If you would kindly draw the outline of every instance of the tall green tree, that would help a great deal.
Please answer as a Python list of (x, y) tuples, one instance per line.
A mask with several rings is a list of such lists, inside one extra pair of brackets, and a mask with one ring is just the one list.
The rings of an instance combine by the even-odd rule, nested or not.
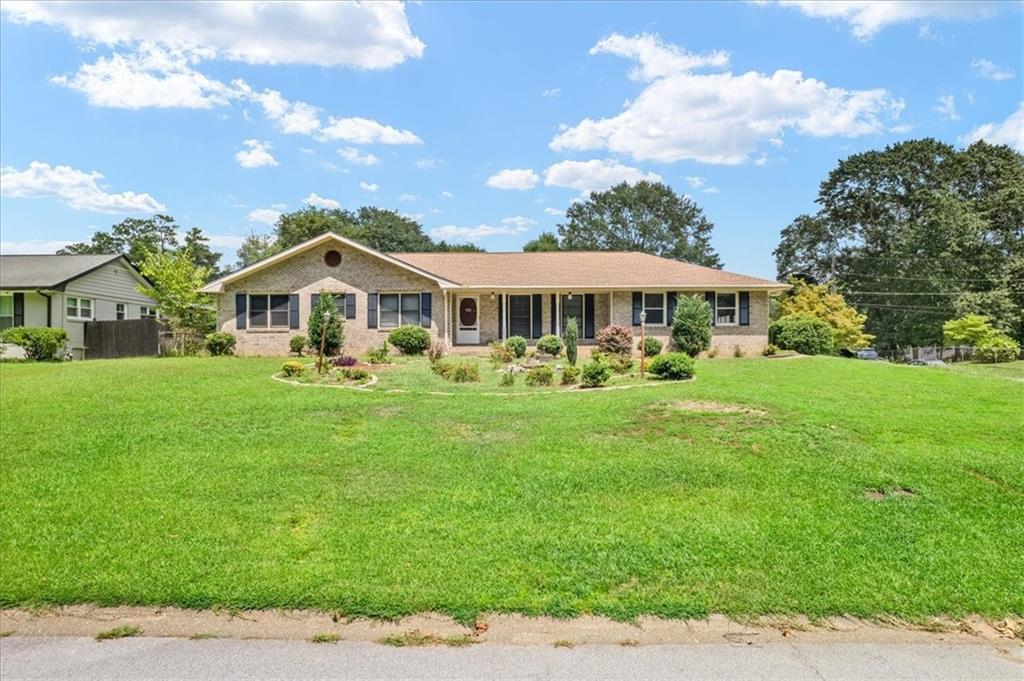
[(251, 233), (246, 236), (236, 252), (237, 264), (238, 269), (246, 267), (274, 254), (280, 251), (276, 242), (272, 235)]
[(696, 264), (719, 268), (723, 265), (709, 242), (713, 226), (693, 200), (677, 194), (668, 186), (659, 182), (641, 181), (634, 184), (622, 183), (602, 192), (592, 192), (587, 200), (572, 204), (566, 212), (566, 222), (557, 225), (563, 250), (639, 251)]
[(171, 327), (179, 354), (186, 354), (192, 337), (212, 331), (215, 324), (215, 308), (210, 295), (199, 293), (199, 289), (209, 280), (209, 269), (196, 265), (188, 248), (174, 251), (147, 252), (139, 269), (150, 283), (137, 286), (140, 292), (156, 301), (162, 317)]
[(801, 215), (785, 229), (775, 255), (780, 279), (795, 273), (817, 282), (828, 282), (855, 307), (868, 315), (866, 331), (877, 336), (876, 344), (881, 346), (941, 344), (943, 321), (974, 312), (988, 316), (996, 327), (1018, 338), (1024, 338), (1024, 248), (1024, 156), (1008, 147), (977, 142), (963, 151), (933, 139), (909, 141), (852, 156), (840, 162), (821, 185), (817, 201), (820, 208), (815, 215)]
[(308, 326), (307, 341), (310, 348), (319, 355), (322, 341), (324, 345), (324, 355), (329, 356), (337, 355), (344, 346), (344, 324), (342, 316), (337, 309), (333, 294), (322, 292), (318, 295), (317, 304), (313, 307), (308, 320)]
[(562, 250), (557, 235), (549, 231), (542, 231), (536, 238), (525, 243), (522, 248), (523, 252), (549, 252)]

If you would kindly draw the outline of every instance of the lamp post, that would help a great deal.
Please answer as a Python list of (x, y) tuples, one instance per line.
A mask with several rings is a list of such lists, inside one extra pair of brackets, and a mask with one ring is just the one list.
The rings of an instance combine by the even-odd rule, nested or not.
[(640, 360), (640, 374), (641, 378), (644, 378), (645, 366), (645, 330), (646, 312), (642, 309), (639, 315), (641, 331), (641, 336), (640, 351), (641, 355)]
[(323, 375), (324, 357), (325, 347), (327, 331), (332, 319), (332, 311), (325, 311), (320, 331), (321, 335), (320, 344), (318, 363), (318, 375)]

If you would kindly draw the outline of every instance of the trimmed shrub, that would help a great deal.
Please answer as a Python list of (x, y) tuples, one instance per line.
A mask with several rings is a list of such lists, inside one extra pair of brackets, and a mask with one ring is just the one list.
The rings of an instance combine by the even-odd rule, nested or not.
[(281, 369), (281, 375), (288, 377), (297, 377), (302, 375), (305, 371), (305, 367), (301, 362), (293, 360), (283, 362)]
[(1020, 354), (1020, 345), (1013, 339), (1001, 333), (994, 333), (975, 344), (974, 355), (978, 361), (992, 363), (1006, 362), (1015, 360)]
[(525, 378), (526, 385), (531, 386), (549, 386), (553, 383), (554, 373), (551, 367), (546, 365), (542, 365), (533, 368), (528, 371)]
[(511, 371), (504, 371), (499, 381), (499, 385), (502, 387), (512, 387), (515, 383), (515, 373)]
[(504, 345), (512, 351), (515, 358), (520, 358), (525, 355), (527, 348), (527, 340), (521, 336), (511, 336), (505, 340)]
[(686, 353), (678, 352), (671, 352), (654, 358), (649, 366), (649, 371), (660, 378), (670, 380), (681, 380), (691, 378), (694, 373), (694, 359)]
[(388, 341), (397, 348), (403, 355), (419, 355), (429, 348), (431, 343), (431, 338), (429, 333), (424, 327), (413, 325), (403, 325), (391, 331), (388, 337)]
[(694, 358), (701, 352), (710, 349), (712, 336), (711, 321), (711, 306), (704, 300), (690, 295), (681, 295), (678, 301), (671, 324), (671, 335), (672, 343), (676, 350), (683, 352)]
[(608, 365), (615, 374), (627, 374), (633, 367), (634, 362), (630, 356), (626, 355), (605, 353), (601, 350), (594, 350), (591, 354), (591, 359), (597, 361), (602, 362)]
[(598, 331), (596, 335), (596, 343), (598, 348), (605, 353), (616, 355), (630, 355), (633, 347), (633, 338), (631, 330), (621, 325), (611, 324)]
[(500, 343), (493, 341), (489, 344), (490, 352), (490, 357), (492, 365), (496, 368), (511, 363), (515, 358), (512, 349)]
[(773, 344), (769, 343), (762, 351), (762, 355), (768, 357), (776, 355), (778, 351), (778, 347)]
[(563, 346), (562, 339), (555, 335), (549, 334), (541, 337), (537, 342), (537, 348), (539, 351), (552, 356), (557, 356), (562, 352)]
[(581, 385), (586, 388), (598, 387), (606, 383), (611, 376), (612, 371), (610, 366), (605, 362), (599, 359), (594, 361), (593, 359), (582, 367), (580, 376), (581, 380)]
[(347, 380), (355, 381), (360, 383), (364, 383), (368, 381), (372, 378), (372, 374), (366, 369), (359, 367), (347, 367), (342, 369), (341, 374)]
[(374, 364), (384, 364), (388, 363), (390, 353), (390, 349), (387, 341), (383, 341), (378, 347), (370, 348), (367, 352), (367, 358), (369, 363)]
[(349, 367), (353, 366), (357, 363), (357, 359), (353, 357), (345, 355), (332, 358), (331, 363), (333, 366), (340, 367)]
[(642, 350), (645, 357), (653, 357), (660, 354), (663, 348), (663, 344), (657, 338), (649, 337), (645, 337), (642, 342), (638, 342), (637, 348), (638, 352)]
[(298, 335), (290, 337), (289, 346), (291, 352), (301, 356), (307, 345), (307, 336), (303, 335)]
[(576, 320), (573, 316), (567, 320), (564, 335), (564, 340), (566, 357), (570, 365), (576, 365), (578, 353), (578, 328)]
[(226, 332), (216, 332), (206, 335), (205, 340), (206, 348), (210, 355), (217, 356), (232, 355), (236, 344), (236, 338), (233, 334)]
[(834, 332), (831, 326), (826, 322), (814, 317), (803, 315), (787, 315), (772, 323), (769, 328), (769, 338), (772, 343), (783, 349), (794, 350), (802, 354), (808, 355), (831, 354), (834, 350)]
[(324, 346), (324, 355), (331, 356), (338, 354), (344, 345), (344, 323), (342, 317), (337, 310), (333, 294), (321, 292), (310, 314), (307, 326), (308, 344), (314, 354), (319, 354), (321, 346), (321, 334), (325, 335)]
[(67, 333), (62, 329), (46, 327), (13, 327), (3, 331), (0, 338), (4, 342), (20, 346), (28, 358), (37, 361), (44, 361), (53, 360), (58, 351), (62, 349), (67, 340)]
[(433, 364), (441, 360), (447, 353), (447, 348), (445, 342), (442, 340), (434, 340), (427, 351), (428, 360)]
[(581, 372), (580, 367), (573, 365), (566, 365), (562, 371), (560, 381), (562, 385), (573, 385), (579, 382)]

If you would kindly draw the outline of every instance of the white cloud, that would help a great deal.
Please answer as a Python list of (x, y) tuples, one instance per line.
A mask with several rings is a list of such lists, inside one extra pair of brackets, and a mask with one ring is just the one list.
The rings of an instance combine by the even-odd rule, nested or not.
[(547, 215), (556, 217), (560, 217), (564, 216), (564, 210), (551, 207), (547, 207), (543, 209)]
[(356, 149), (351, 147), (337, 149), (337, 153), (347, 162), (355, 165), (368, 166), (377, 165), (381, 163), (380, 159), (371, 153), (362, 154)]
[(417, 213), (400, 213), (401, 216), (407, 219), (414, 221), (420, 221), (424, 217), (424, 213), (421, 212)]
[(244, 168), (254, 168), (268, 166), (277, 166), (278, 162), (269, 151), (272, 147), (269, 142), (253, 139), (243, 141), (243, 143), (248, 149), (239, 151), (235, 154), (236, 161)]
[(274, 225), (283, 213), (280, 210), (268, 208), (258, 208), (251, 211), (248, 215), (249, 221), (255, 223), (261, 223), (269, 225)]
[(379, 185), (375, 183), (369, 183), (362, 181), (359, 183), (359, 187), (365, 191), (373, 193), (379, 189)]
[(279, 91), (267, 89), (259, 93), (253, 92), (244, 81), (238, 80), (232, 83), (239, 91), (247, 95), (252, 100), (260, 104), (263, 110), (265, 117), (277, 123), (280, 130), (286, 134), (314, 134), (320, 127), (319, 108), (302, 101), (290, 101), (284, 98)]
[(150, 42), (201, 50), (208, 56), (255, 64), (305, 64), (321, 66), (349, 66), (364, 69), (381, 69), (393, 67), (408, 59), (422, 57), (425, 45), (411, 31), (403, 3), (298, 2), (282, 3), (229, 1), (196, 3), (164, 2), (12, 2), (0, 6), (9, 19), (18, 23), (42, 23), (65, 31), (78, 39), (114, 46)]
[(538, 174), (531, 169), (503, 169), (489, 177), (486, 181), (486, 185), (496, 189), (524, 190), (528, 190), (533, 188), (539, 180)]
[(716, 194), (720, 192), (716, 187), (708, 186), (705, 178), (701, 176), (686, 176), (684, 179), (690, 187), (696, 191), (700, 191), (703, 193)]
[(986, 59), (975, 59), (971, 61), (971, 66), (977, 76), (987, 79), (997, 81), (1009, 80), (1015, 77), (1015, 71), (1009, 67), (1001, 67)]
[(303, 203), (316, 207), (330, 209), (340, 209), (341, 205), (339, 202), (333, 199), (322, 197), (315, 193), (311, 193), (303, 199)]
[(704, 67), (723, 67), (729, 64), (729, 53), (722, 51), (716, 51), (702, 55), (687, 52), (675, 45), (663, 42), (658, 35), (642, 34), (631, 37), (627, 37), (620, 34), (612, 34), (598, 42), (588, 54), (610, 54), (633, 60), (638, 63), (629, 74), (631, 79), (644, 82)]
[(244, 243), (245, 239), (243, 236), (229, 235), (207, 234), (209, 246), (216, 248), (236, 249)]
[(986, 0), (845, 0), (839, 1), (801, 0), (780, 0), (779, 5), (797, 9), (807, 16), (845, 22), (850, 26), (852, 34), (859, 39), (867, 40), (883, 29), (893, 24), (932, 20), (975, 20), (992, 16), (1000, 10), (1000, 3)]
[(948, 120), (953, 121), (960, 120), (961, 116), (956, 110), (955, 97), (952, 95), (939, 95), (937, 105), (932, 110), (938, 113)]
[(542, 97), (551, 98), (560, 97), (560, 88), (550, 88), (542, 91), (541, 94)]
[(537, 224), (537, 221), (526, 217), (518, 215), (501, 219), (501, 224), (524, 230)]
[(1004, 144), (1024, 153), (1024, 102), (1021, 102), (1016, 111), (1001, 123), (989, 123), (979, 126), (968, 133), (961, 139), (962, 143), (967, 144), (982, 140), (992, 144)]
[(429, 212), (432, 214), (441, 214), (444, 212), (443, 211), (437, 208), (431, 208)]
[(646, 173), (637, 168), (624, 165), (616, 161), (595, 159), (587, 161), (563, 161), (552, 165), (545, 170), (544, 185), (576, 189), (584, 195), (594, 191), (602, 191), (622, 182), (626, 182), (632, 184), (642, 180), (661, 181), (661, 177), (655, 173)]
[(337, 118), (331, 116), (327, 126), (319, 130), (318, 137), (321, 141), (333, 141), (340, 140), (358, 144), (366, 144), (377, 143), (390, 145), (411, 144), (422, 144), (422, 140), (409, 130), (405, 130), (382, 124), (374, 120), (359, 117)]
[(444, 198), (453, 198), (454, 196), (452, 192), (448, 191), (442, 191), (440, 195)]
[(414, 160), (414, 163), (417, 168), (426, 170), (435, 168), (444, 163), (444, 159), (430, 158), (422, 158)]
[(510, 226), (493, 226), (482, 224), (475, 227), (461, 227), (453, 225), (446, 225), (430, 230), (430, 236), (436, 239), (442, 239), (452, 241), (477, 241), (486, 237), (506, 235), (518, 235), (526, 231), (526, 227)]
[(413, 194), (409, 193), (403, 193), (397, 198), (401, 202), (412, 202), (417, 200), (417, 196)]
[(698, 74), (683, 70), (693, 64), (717, 65), (722, 59), (713, 55), (692, 55), (643, 34), (633, 38), (614, 36), (605, 39), (594, 48), (629, 56), (641, 62), (631, 75), (648, 80), (646, 88), (617, 115), (595, 120), (588, 118), (562, 129), (549, 144), (553, 150), (584, 150), (605, 149), (641, 160), (672, 162), (688, 159), (717, 164), (749, 163), (761, 144), (780, 137), (788, 128), (813, 137), (843, 136), (852, 137), (884, 131), (883, 115), (897, 119), (905, 104), (884, 89), (850, 90), (834, 87), (796, 71), (779, 70), (769, 76), (758, 72)]
[(98, 172), (86, 172), (63, 165), (51, 166), (47, 163), (34, 161), (23, 171), (7, 166), (0, 171), (0, 196), (21, 198), (56, 197), (73, 209), (107, 213), (152, 213), (165, 211), (167, 207), (147, 193), (138, 193), (130, 191), (119, 193), (108, 193), (98, 183), (104, 176)]
[(74, 242), (69, 241), (55, 240), (46, 241), (38, 240), (32, 240), (19, 242), (9, 241), (0, 241), (0, 254), (10, 255), (21, 254), (52, 254), (61, 249), (69, 245)]

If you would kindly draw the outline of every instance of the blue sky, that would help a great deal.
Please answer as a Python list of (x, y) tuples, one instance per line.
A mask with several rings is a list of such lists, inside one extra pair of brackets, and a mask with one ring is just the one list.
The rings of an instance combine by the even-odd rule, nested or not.
[(0, 247), (5, 252), (49, 252), (127, 217), (159, 211), (173, 215), (183, 227), (201, 226), (231, 263), (237, 243), (250, 231), (269, 232), (277, 211), (298, 209), (306, 204), (389, 207), (414, 216), (437, 238), (472, 241), (490, 250), (511, 250), (558, 223), (565, 208), (586, 191), (654, 175), (695, 199), (716, 226), (712, 242), (730, 270), (772, 277), (778, 232), (800, 213), (812, 211), (818, 185), (840, 157), (905, 139), (930, 136), (960, 145), (980, 137), (1024, 150), (1024, 28), (1020, 3), (635, 3), (334, 5), (7, 3), (0, 22)]

